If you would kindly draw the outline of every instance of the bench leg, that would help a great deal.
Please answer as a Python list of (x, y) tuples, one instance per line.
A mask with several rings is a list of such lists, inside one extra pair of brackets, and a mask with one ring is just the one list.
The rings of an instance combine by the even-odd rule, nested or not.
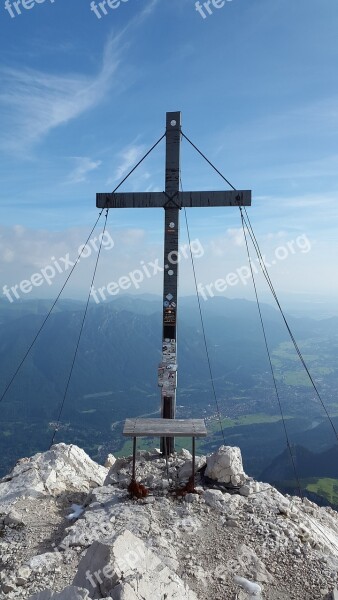
[(167, 478), (169, 481), (169, 474), (168, 461), (168, 457), (167, 440), (169, 438), (163, 438), (164, 446), (165, 456), (166, 466), (166, 470)]
[(134, 437), (133, 440), (133, 460), (132, 477), (132, 481), (135, 481), (136, 477), (136, 437)]
[(193, 437), (192, 440), (192, 478), (193, 488), (195, 488), (195, 437)]

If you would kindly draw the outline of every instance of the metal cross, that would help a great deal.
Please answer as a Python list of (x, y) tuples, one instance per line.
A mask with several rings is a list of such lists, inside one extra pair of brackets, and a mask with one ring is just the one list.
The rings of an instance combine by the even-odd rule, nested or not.
[[(98, 208), (165, 208), (164, 263), (162, 361), (159, 367), (159, 385), (161, 389), (161, 418), (174, 419), (176, 407), (177, 367), (177, 350), (176, 345), (177, 323), (177, 302), (179, 235), (179, 210), (184, 207), (201, 207), (246, 206), (251, 205), (251, 190), (188, 192), (179, 191), (180, 171), (181, 112), (167, 112), (166, 117), (166, 161), (165, 192), (125, 193), (97, 193), (96, 198), (96, 204)], [(166, 454), (174, 452), (175, 443), (173, 437), (161, 438), (161, 451)]]

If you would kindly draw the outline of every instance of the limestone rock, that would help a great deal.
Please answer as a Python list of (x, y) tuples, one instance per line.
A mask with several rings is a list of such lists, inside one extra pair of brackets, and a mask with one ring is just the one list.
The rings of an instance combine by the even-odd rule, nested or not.
[(178, 454), (179, 458), (181, 458), (185, 461), (191, 460), (192, 459), (192, 455), (189, 450), (182, 448)]
[(44, 591), (37, 593), (32, 596), (27, 600), (51, 600), (53, 593), (51, 590), (45, 590)]
[(242, 458), (240, 449), (238, 447), (222, 446), (216, 452), (207, 458), (207, 467), (205, 473), (206, 476), (216, 481), (234, 485), (234, 486), (243, 485), (246, 479), (246, 476), (243, 470)]
[(13, 528), (15, 527), (19, 527), (24, 526), (24, 523), (22, 515), (17, 511), (13, 509), (5, 516), (4, 520), (4, 524), (8, 526)]
[(102, 598), (117, 582), (117, 578), (115, 574), (111, 553), (111, 548), (107, 545), (95, 541), (89, 548), (80, 562), (77, 573), (73, 581), (73, 585), (84, 588), (88, 590), (92, 599), (93, 600)]
[(6, 594), (7, 594), (15, 590), (15, 586), (16, 587), (14, 579), (6, 576), (2, 578), (1, 585), (1, 591), (5, 592), (3, 593)]
[(28, 563), (29, 568), (34, 572), (43, 572), (41, 571), (49, 572), (54, 571), (55, 567), (59, 565), (62, 560), (60, 553), (50, 552), (44, 554), (35, 556), (30, 559)]
[(160, 559), (139, 539), (127, 530), (116, 539), (112, 547), (116, 574), (123, 579), (117, 588), (112, 590), (111, 595), (114, 600), (120, 599), (127, 600), (153, 600), (161, 594), (165, 592), (167, 600), (197, 600), (196, 595), (187, 586), (175, 573), (162, 563)]
[[(122, 475), (127, 477), (127, 470), (131, 462), (129, 458), (121, 457), (116, 459), (111, 467), (108, 472), (105, 479), (103, 485), (107, 486), (108, 485), (114, 484), (120, 481), (120, 475), (122, 471)], [(129, 482), (130, 480), (130, 474), (129, 476)]]
[(241, 566), (245, 571), (245, 576), (252, 578), (257, 582), (262, 583), (274, 583), (274, 578), (268, 571), (265, 565), (262, 561), (256, 554), (254, 550), (248, 546), (243, 543), (239, 548), (239, 562)]
[(96, 542), (91, 546), (82, 560), (73, 584), (85, 586), (93, 600), (105, 597), (109, 593), (114, 600), (152, 600), (159, 596), (159, 592), (165, 592), (167, 600), (198, 600), (195, 596), (175, 573), (162, 563), (160, 559), (146, 546), (144, 542), (126, 529), (123, 534), (118, 535), (110, 547)]
[(197, 503), (200, 501), (200, 497), (198, 494), (194, 493), (189, 493), (185, 495), (184, 500), (185, 502), (190, 503)]
[(21, 566), (18, 570), (16, 574), (16, 585), (18, 586), (22, 586), (26, 585), (28, 581), (31, 574), (31, 569), (27, 566)]
[(27, 600), (91, 600), (87, 590), (78, 588), (73, 586), (69, 586), (62, 591), (58, 593), (54, 593), (50, 590), (46, 590), (32, 596)]
[[(188, 459), (179, 469), (178, 473), (178, 477), (180, 481), (188, 480), (191, 477), (192, 473), (192, 459)], [(201, 468), (206, 464), (206, 457), (204, 456), (196, 456), (195, 461), (195, 469), (196, 471)]]
[(261, 594), (262, 590), (260, 586), (256, 583), (239, 576), (235, 576), (234, 579), (235, 583), (237, 584), (248, 593), (248, 599), (259, 600), (261, 600)]
[[(257, 482), (250, 479), (243, 481), (238, 466), (226, 475), (229, 482), (241, 480), (241, 486), (227, 490), (202, 476), (198, 494), (176, 495), (177, 472), (192, 458), (189, 452), (175, 453), (168, 460), (169, 478), (174, 485), (164, 491), (162, 482), (167, 480), (165, 459), (157, 453), (140, 451), (137, 457), (137, 475), (143, 483), (151, 481), (153, 486), (148, 503), (131, 499), (122, 484), (123, 480), (130, 481), (131, 457), (117, 460), (109, 470), (116, 480), (113, 485), (85, 483), (87, 499), (76, 493), (63, 493), (57, 498), (55, 485), (65, 481), (63, 474), (58, 472), (53, 486), (49, 479), (50, 494), (45, 486), (52, 462), (47, 453), (39, 459), (20, 461), (22, 488), (27, 492), (27, 476), (43, 483), (43, 498), (18, 496), (2, 510), (0, 500), (0, 600), (96, 600), (92, 593), (99, 583), (98, 598), (108, 600), (191, 600), (227, 599), (256, 600), (261, 599), (260, 586), (265, 600), (336, 600), (338, 576), (338, 515), (332, 508), (321, 508), (309, 501), (283, 495), (270, 485), (260, 481), (257, 494)], [(69, 482), (72, 471), (75, 482), (81, 472), (85, 480), (88, 469), (66, 461), (66, 452), (72, 447), (64, 447), (62, 454)], [(72, 502), (80, 502), (84, 513), (71, 525), (67, 519)], [(17, 511), (18, 521), (24, 521), (25, 527), (4, 525), (13, 517), (13, 511)], [(233, 451), (221, 447), (217, 457), (233, 456)], [(0, 485), (10, 484), (13, 477), (9, 475)], [(242, 587), (233, 580), (240, 575)], [(90, 582), (90, 576), (94, 577), (94, 587)]]
[(206, 504), (212, 508), (216, 509), (220, 509), (222, 510), (225, 499), (224, 495), (221, 490), (213, 489), (209, 489), (204, 492), (203, 497), (204, 500)]
[(114, 466), (115, 462), (116, 462), (116, 458), (111, 454), (109, 454), (106, 459), (105, 464), (105, 468), (109, 469)]
[(256, 493), (260, 491), (260, 487), (258, 482), (252, 481), (248, 481), (240, 488), (239, 492), (242, 496), (249, 497), (252, 493)]
[(62, 443), (53, 446), (48, 452), (37, 454), (30, 458), (19, 462), (10, 474), (0, 482), (0, 505), (6, 505), (24, 496), (39, 497), (48, 495), (56, 496), (66, 491), (87, 492), (94, 487), (102, 485), (107, 473), (107, 469), (95, 463), (83, 450), (76, 446)]

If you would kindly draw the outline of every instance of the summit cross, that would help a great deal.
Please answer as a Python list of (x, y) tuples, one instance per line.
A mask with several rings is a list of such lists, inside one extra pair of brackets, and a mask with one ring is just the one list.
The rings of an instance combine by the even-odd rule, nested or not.
[[(161, 389), (161, 417), (167, 419), (174, 419), (176, 411), (177, 367), (177, 349), (176, 345), (177, 333), (177, 306), (179, 238), (179, 211), (185, 207), (211, 207), (234, 206), (251, 206), (251, 190), (184, 192), (179, 190), (180, 174), (181, 112), (167, 112), (166, 117), (166, 154), (165, 191), (161, 192), (113, 193), (97, 193), (96, 198), (97, 208), (163, 208), (165, 220), (164, 251), (163, 318), (162, 353), (162, 361), (159, 367), (159, 385)], [(175, 446), (174, 437), (161, 438), (161, 449), (163, 453), (173, 453)]]

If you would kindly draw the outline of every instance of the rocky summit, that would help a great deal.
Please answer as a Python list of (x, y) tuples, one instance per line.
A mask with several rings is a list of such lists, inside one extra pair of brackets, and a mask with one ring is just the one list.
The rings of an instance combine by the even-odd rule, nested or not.
[(330, 508), (321, 508), (306, 499), (284, 496), (268, 484), (257, 482), (244, 473), (240, 448), (222, 446), (213, 455), (197, 457), (196, 493), (191, 493), (188, 483), (192, 466), (192, 456), (186, 449), (170, 456), (167, 462), (157, 450), (137, 453), (137, 481), (145, 486), (149, 492), (141, 498), (131, 498), (128, 489), (131, 479), (132, 457), (115, 458), (110, 454), (104, 467), (95, 463), (79, 448), (73, 445), (57, 444), (48, 451), (20, 461), (11, 473), (0, 481), (0, 597), (9, 600), (92, 600), (104, 598), (111, 600), (301, 600), (337, 599), (338, 545), (338, 514)]

